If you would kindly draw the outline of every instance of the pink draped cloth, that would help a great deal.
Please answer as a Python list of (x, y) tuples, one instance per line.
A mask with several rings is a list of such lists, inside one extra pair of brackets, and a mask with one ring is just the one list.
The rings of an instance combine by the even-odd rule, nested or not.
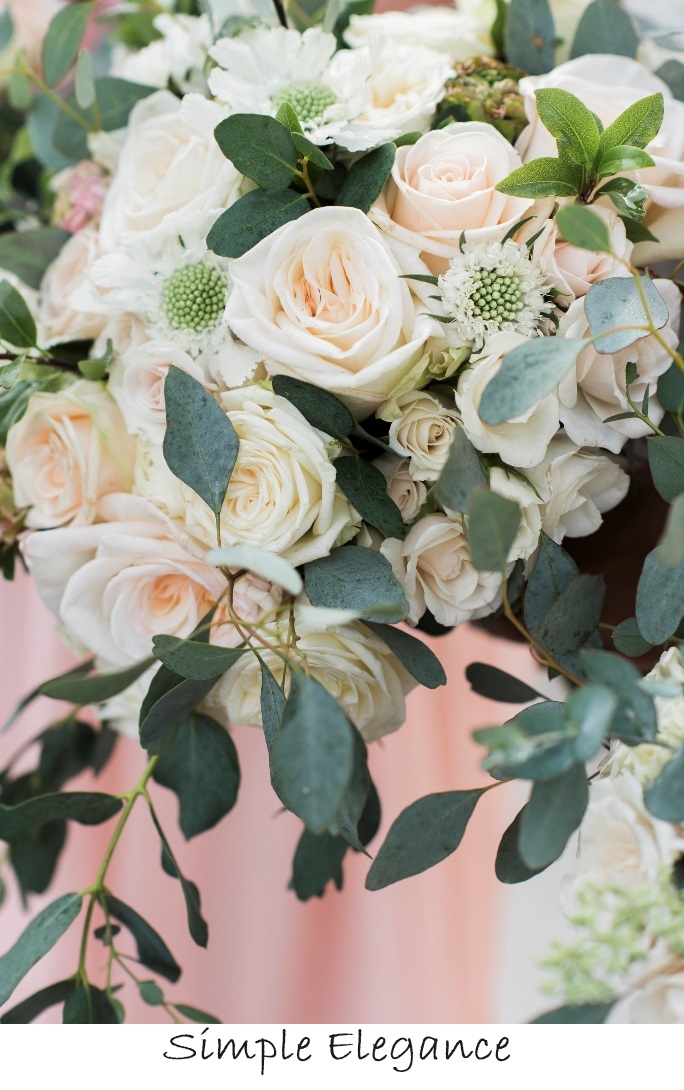
[[(106, 881), (114, 893), (142, 913), (161, 933), (185, 971), (178, 985), (164, 985), (167, 997), (201, 1007), (228, 1023), (478, 1023), (494, 1018), (496, 983), (495, 955), (502, 900), (492, 867), (496, 846), (511, 809), (505, 786), (482, 797), (459, 851), (442, 865), (374, 894), (363, 888), (370, 861), (350, 852), (344, 864), (344, 888), (302, 905), (286, 887), (301, 823), (281, 810), (270, 786), (262, 733), (252, 728), (234, 730), (244, 776), (236, 808), (219, 826), (187, 844), (177, 828), (175, 797), (153, 784), (154, 802), (182, 869), (199, 887), (211, 935), (207, 951), (196, 948), (188, 937), (180, 887), (160, 869), (158, 840), (143, 802), (139, 802), (117, 849)], [(482, 752), (469, 737), (476, 726), (501, 723), (509, 709), (480, 699), (471, 692), (463, 675), (467, 662), (500, 660), (503, 647), (508, 670), (529, 672), (526, 649), (496, 642), (474, 627), (464, 626), (432, 644), (445, 665), (450, 684), (436, 691), (417, 689), (409, 698), (408, 720), (399, 732), (371, 746), (371, 767), (383, 805), (382, 829), (370, 850), (377, 849), (400, 810), (419, 797), (432, 792), (471, 787), (487, 781), (477, 766)], [(32, 685), (74, 664), (28, 578), (19, 573), (16, 583), (0, 585), (0, 660), (3, 664), (0, 721)], [(68, 842), (50, 891), (30, 899), (29, 916), (22, 910), (13, 878), (8, 877), (8, 897), (0, 912), (0, 950), (6, 950), (40, 908), (63, 893), (84, 888), (93, 881), (115, 822), (95, 827), (70, 826)], [(122, 737), (113, 760), (99, 779), (84, 774), (68, 788), (123, 792), (135, 785), (146, 759), (135, 741)], [(79, 921), (16, 990), (12, 1003), (75, 971), (81, 926)], [(0, 768), (19, 743), (59, 716), (59, 706), (43, 699), (0, 739)], [(131, 983), (122, 994), (129, 1022), (163, 1022), (166, 1015), (140, 1001)], [(104, 982), (105, 950), (93, 940), (89, 963), (93, 982)], [(43, 1020), (57, 1020), (53, 1010)]]

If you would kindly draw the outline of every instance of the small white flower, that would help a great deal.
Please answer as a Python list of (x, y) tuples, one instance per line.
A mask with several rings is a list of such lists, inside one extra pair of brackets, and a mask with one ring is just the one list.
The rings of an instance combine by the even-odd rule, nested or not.
[(113, 74), (127, 80), (166, 89), (171, 80), (184, 92), (192, 90), (203, 91), (206, 86), (204, 71), (208, 50), (212, 40), (211, 24), (207, 14), (195, 16), (162, 12), (153, 19), (153, 26), (161, 36), (140, 50), (125, 50), (115, 57)]
[(528, 337), (536, 334), (540, 320), (551, 310), (551, 305), (545, 300), (546, 282), (543, 272), (531, 261), (526, 247), (510, 239), (504, 242), (493, 242), (483, 246), (473, 246), (465, 242), (460, 252), (451, 258), (448, 270), (439, 277), (438, 283), (445, 315), (451, 318), (457, 336), (481, 349), (489, 336), (502, 330), (515, 332)]

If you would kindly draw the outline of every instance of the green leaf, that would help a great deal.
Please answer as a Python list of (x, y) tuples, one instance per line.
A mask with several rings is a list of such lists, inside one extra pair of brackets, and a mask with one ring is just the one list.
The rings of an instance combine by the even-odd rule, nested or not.
[(674, 97), (680, 101), (684, 101), (684, 64), (674, 58), (668, 60), (659, 67), (656, 71), (656, 75), (666, 83), (670, 89)]
[(92, 55), (88, 49), (82, 49), (78, 55), (74, 76), (74, 83), (75, 97), (78, 104), (82, 109), (88, 109), (93, 105), (96, 99), (96, 89), (94, 77), (93, 60)]
[(325, 171), (333, 171), (333, 165), (326, 155), (314, 144), (302, 134), (298, 132), (292, 132), (291, 137), (292, 141), (300, 156), (307, 159), (314, 166)]
[(195, 1007), (184, 1004), (174, 1003), (173, 1005), (176, 1011), (186, 1018), (194, 1022), (202, 1024), (222, 1024), (221, 1020)]
[(617, 655), (605, 651), (593, 650), (580, 650), (580, 657), (585, 673), (591, 681), (605, 685), (617, 695), (620, 701), (620, 706), (612, 730), (613, 735), (624, 739), (629, 742), (649, 740), (656, 736), (656, 714), (652, 697), (640, 688), (641, 674), (633, 665)]
[(342, 889), (343, 879), (341, 863), (349, 846), (343, 837), (325, 832), (317, 835), (305, 829), (297, 845), (293, 861), (293, 874), (290, 884), (298, 899), (305, 902), (313, 897), (323, 897), (327, 883), (332, 881), (338, 890)]
[(119, 1022), (117, 1009), (106, 993), (91, 984), (86, 987), (78, 987), (70, 995), (65, 1004), (63, 1014), (63, 1024), (115, 1024)]
[(42, 61), (43, 75), (47, 84), (52, 86), (61, 81), (67, 73), (76, 59), (86, 28), (89, 16), (92, 9), (90, 3), (73, 3), (57, 12), (49, 26), (42, 45)]
[(7, 364), (0, 367), (0, 390), (10, 390), (18, 379), (26, 357), (25, 352)]
[(648, 195), (643, 186), (629, 178), (621, 177), (613, 177), (596, 191), (594, 199), (608, 195), (624, 221), (628, 237), (634, 242), (649, 240), (659, 241), (643, 226), (638, 223), (645, 215), (645, 205)]
[(565, 705), (565, 712), (569, 727), (576, 733), (575, 752), (578, 760), (586, 761), (592, 758), (610, 733), (618, 706), (618, 698), (608, 687), (601, 685), (588, 685), (572, 693)]
[(292, 137), (287, 128), (276, 119), (266, 114), (233, 114), (220, 122), (213, 132), (223, 154), (232, 161), (237, 170), (266, 189), (279, 190), (287, 188), (295, 178), (297, 169), (297, 156)]
[(478, 490), (486, 487), (487, 479), (485, 469), (480, 457), (466, 435), (465, 430), (459, 427), (455, 429), (450, 444), (446, 461), (433, 490), (436, 498), (443, 506), (458, 513), (466, 511), (473, 495)]
[(621, 145), (604, 151), (600, 158), (598, 166), (598, 178), (616, 175), (623, 171), (641, 170), (655, 165), (652, 157), (642, 150), (628, 145)]
[(570, 205), (559, 210), (556, 221), (559, 230), (566, 242), (579, 248), (597, 252), (612, 253), (609, 231), (605, 221), (593, 211), (582, 205)]
[(240, 779), (240, 770), (236, 747), (228, 731), (207, 715), (193, 714), (182, 723), (175, 742), (171, 749), (160, 758), (154, 770), (154, 780), (177, 794), (180, 808), (179, 824), (185, 838), (189, 839), (216, 825), (236, 804)]
[(515, 778), (537, 780), (547, 780), (555, 778), (566, 771), (576, 760), (575, 745), (576, 737), (568, 728), (563, 705), (551, 700), (525, 708), (501, 727), (478, 729), (473, 734), (473, 740), (491, 750), (483, 762), (483, 767), (497, 779)]
[(652, 815), (662, 820), (670, 822), (679, 822), (684, 820), (684, 748), (680, 748), (672, 759), (670, 759), (658, 776), (650, 783), (646, 787), (644, 791), (644, 802), (646, 807)]
[[(594, 343), (596, 350), (604, 354), (615, 354), (638, 340), (650, 335), (649, 330), (627, 329), (610, 332), (614, 327), (629, 326), (643, 326), (648, 322), (634, 277), (613, 277), (593, 284), (585, 299), (585, 310), (592, 336), (602, 335)], [(665, 325), (669, 318), (669, 309), (650, 278), (644, 275), (640, 279), (654, 326), (658, 330)]]
[(201, 914), (201, 908), (199, 891), (195, 884), (185, 878), (179, 868), (168, 841), (162, 829), (153, 807), (149, 805), (149, 811), (162, 844), (162, 862), (165, 870), (173, 877), (179, 879), (185, 903), (189, 932), (194, 942), (202, 948), (206, 948), (208, 941), (208, 926)]
[(202, 681), (220, 677), (246, 652), (246, 648), (227, 648), (189, 639), (182, 640), (172, 636), (161, 635), (153, 637), (154, 656), (180, 677)]
[(386, 644), (412, 676), (421, 684), (428, 688), (433, 689), (447, 683), (447, 677), (441, 662), (425, 643), (401, 629), (393, 626), (366, 621), (366, 626)]
[(298, 133), (303, 135), (303, 131), (295, 110), (289, 101), (283, 101), (279, 107), (275, 116), (277, 121), (292, 133)]
[(421, 873), (444, 860), (458, 848), (478, 800), (483, 793), (483, 788), (470, 790), (442, 792), (426, 796), (409, 805), (394, 822), (368, 873), (365, 887), (371, 890), (378, 890), (410, 876)]
[(56, 151), (72, 163), (89, 157), (87, 139), (89, 128), (110, 131), (125, 127), (132, 109), (137, 102), (155, 92), (155, 87), (108, 76), (97, 79), (95, 84), (98, 118), (95, 114), (95, 104), (87, 109), (80, 108), (74, 97), (68, 102), (75, 112), (80, 114), (86, 124), (80, 124), (66, 113), (60, 110), (54, 122), (52, 137)]
[(680, 560), (675, 566), (664, 566), (659, 562), (657, 549), (649, 553), (644, 562), (637, 589), (636, 602), (636, 617), (639, 628), (644, 638), (654, 645), (663, 643), (676, 632), (684, 614), (684, 560)]
[(10, 841), (34, 830), (45, 823), (60, 820), (73, 820), (81, 824), (88, 825), (98, 824), (107, 820), (120, 811), (123, 805), (122, 800), (106, 794), (89, 792), (63, 792), (36, 796), (14, 806), (0, 805), (0, 839)]
[(536, 634), (540, 624), (551, 605), (570, 582), (580, 573), (574, 559), (542, 531), (540, 538), (539, 549), (531, 575), (528, 581), (524, 602), (524, 622), (529, 632)]
[(654, 436), (648, 440), (647, 447), (649, 465), (656, 490), (669, 504), (684, 491), (684, 440), (678, 437), (668, 436)]
[(548, 0), (510, 0), (506, 31), (506, 54), (509, 64), (522, 69), (532, 75), (538, 75), (550, 71), (554, 65), (554, 51), (555, 31), (554, 22)]
[(218, 519), (238, 453), (239, 439), (226, 413), (198, 381), (176, 366), (171, 366), (167, 372), (164, 386), (167, 422), (163, 446), (164, 457), (170, 470), (207, 503)]
[(370, 789), (370, 775), (368, 771), (368, 754), (366, 744), (358, 730), (352, 726), (353, 744), (352, 771), (337, 820), (329, 828), (330, 833), (339, 833), (354, 850), (366, 853), (358, 832), (359, 824), (363, 815)]
[(355, 162), (350, 168), (344, 181), (336, 201), (337, 205), (355, 207), (367, 213), (380, 194), (391, 172), (396, 156), (396, 146), (393, 142), (381, 145)]
[(381, 471), (375, 466), (358, 457), (341, 457), (335, 463), (337, 484), (364, 521), (375, 527), (386, 537), (403, 539), (407, 533), (399, 508), (387, 493), (387, 482)]
[(583, 181), (583, 172), (581, 167), (565, 160), (547, 157), (543, 157), (534, 160), (516, 169), (494, 187), (499, 191), (514, 196), (536, 199), (552, 196), (575, 196), (581, 192)]
[(673, 568), (679, 565), (684, 559), (684, 492), (676, 497), (669, 511), (665, 526), (656, 550), (656, 559), (659, 565), (668, 568)]
[(142, 1000), (147, 1004), (153, 1006), (158, 1006), (164, 1004), (164, 996), (160, 987), (153, 981), (143, 981), (139, 986), (139, 993)]
[(673, 362), (669, 369), (659, 377), (657, 391), (659, 403), (669, 412), (677, 412), (684, 404), (684, 375), (677, 363)]
[(312, 605), (353, 610), (365, 619), (385, 623), (393, 623), (404, 619), (408, 612), (408, 604), (402, 587), (394, 574), (390, 564), (383, 555), (370, 549), (349, 545), (334, 550), (327, 556), (304, 565), (305, 588)]
[(520, 825), (523, 811), (521, 810), (508, 827), (504, 833), (498, 848), (495, 864), (495, 873), (498, 880), (504, 884), (517, 884), (526, 881), (540, 873), (545, 868), (537, 869), (529, 868), (522, 859), (518, 846)]
[(579, 649), (596, 629), (601, 616), (605, 594), (605, 582), (603, 576), (582, 574), (572, 580), (560, 593), (551, 605), (542, 620), (537, 631), (538, 638), (551, 653), (562, 655)]
[(570, 338), (535, 337), (515, 348), (505, 356), (501, 368), (486, 387), (480, 402), (478, 412), (482, 420), (491, 425), (495, 426), (524, 413), (557, 387), (560, 382), (575, 364), (579, 355), (586, 345), (586, 341)]
[(173, 745), (181, 724), (188, 714), (207, 696), (218, 680), (216, 677), (202, 680), (184, 678), (162, 665), (153, 678), (142, 704), (140, 714), (140, 742), (150, 755), (159, 755), (165, 753)]
[(15, 288), (6, 280), (0, 280), (0, 340), (5, 341), (18, 348), (28, 348), (35, 346), (37, 333), (35, 322), (23, 298)]
[(117, 919), (124, 925), (134, 938), (137, 950), (137, 957), (141, 964), (173, 983), (178, 980), (181, 974), (181, 969), (160, 936), (135, 910), (112, 895), (108, 893), (102, 895), (102, 901), (110, 917)]
[(494, 492), (480, 491), (475, 494), (471, 500), (467, 525), (467, 535), (473, 566), (481, 571), (495, 571), (504, 572), (510, 551), (520, 526), (521, 515), (520, 509), (516, 503)]
[(634, 58), (637, 52), (638, 40), (631, 18), (612, 0), (595, 0), (584, 11), (578, 23), (570, 54), (571, 60), (588, 54), (611, 54)]
[(323, 389), (298, 379), (283, 375), (276, 375), (272, 381), (274, 392), (290, 401), (302, 414), (313, 427), (339, 440), (347, 439), (354, 426), (354, 420), (348, 408), (334, 395)]
[(519, 847), (522, 860), (528, 867), (539, 869), (546, 867), (561, 855), (570, 836), (580, 824), (588, 802), (588, 789), (584, 764), (577, 763), (556, 779), (535, 782), (529, 801), (522, 812), (519, 835)]
[(11, 43), (14, 32), (14, 27), (11, 14), (8, 9), (4, 9), (0, 14), (0, 53)]
[(273, 759), (282, 781), (286, 795), (294, 813), (302, 819), (311, 832), (322, 834), (337, 819), (351, 778), (354, 744), (352, 728), (344, 712), (326, 690), (314, 679), (293, 672), (291, 690), (284, 709), (281, 731), (275, 744)]
[(207, 237), (207, 247), (221, 257), (238, 258), (286, 223), (295, 220), (309, 211), (310, 207), (306, 197), (291, 190), (267, 190), (259, 189), (246, 194), (220, 215), (211, 228)]
[(658, 93), (642, 98), (628, 108), (601, 134), (600, 149), (602, 154), (609, 149), (626, 145), (644, 148), (655, 138), (662, 124), (664, 113), (664, 99), (662, 93)]
[[(660, 241), (648, 228), (630, 217), (631, 213), (628, 211), (625, 215), (625, 208), (620, 206), (620, 198), (616, 199), (616, 194), (610, 194), (611, 198), (618, 209), (620, 213), (620, 217), (625, 227), (627, 239), (635, 244), (648, 241), (656, 243)], [(644, 200), (646, 199), (646, 192), (641, 186), (637, 186), (638, 190), (643, 190)], [(614, 179), (617, 181), (626, 181), (626, 179)]]
[(506, 703), (527, 703), (538, 700), (542, 695), (525, 683), (518, 679), (493, 666), (477, 662), (469, 664), (466, 668), (466, 677), (474, 692), (489, 699)]
[(600, 138), (600, 133), (595, 117), (580, 100), (570, 93), (559, 88), (541, 88), (534, 91), (539, 116), (544, 125), (557, 141), (559, 156), (582, 166), (590, 167), (598, 151)]
[(614, 999), (607, 1002), (576, 1005), (569, 1005), (560, 1007), (545, 1013), (533, 1020), (532, 1024), (603, 1024), (616, 1001)]
[(252, 546), (240, 544), (233, 546), (223, 547), (212, 550), (205, 556), (207, 562), (216, 566), (224, 566), (236, 571), (244, 569), (280, 586), (290, 594), (296, 596), (304, 589), (301, 577), (294, 567), (283, 558), (267, 550)]
[(28, 1024), (45, 1011), (67, 999), (75, 989), (76, 985), (75, 980), (71, 978), (48, 986), (18, 1004), (0, 1017), (0, 1024)]
[(0, 1006), (6, 1002), (18, 984), (35, 964), (50, 950), (78, 916), (83, 902), (79, 893), (70, 893), (62, 896), (41, 911), (30, 923), (11, 949), (0, 958)]
[(153, 664), (154, 660), (150, 658), (134, 665), (120, 670), (98, 674), (87, 677), (80, 676), (80, 672), (73, 671), (45, 682), (38, 688), (36, 695), (42, 695), (56, 700), (65, 701), (80, 705), (97, 704), (107, 700), (128, 688)]
[(262, 720), (265, 738), (270, 753), (276, 743), (280, 733), (285, 705), (285, 694), (270, 670), (260, 658), (260, 664), (262, 679), (260, 703), (261, 703)]
[(612, 634), (612, 640), (618, 651), (629, 657), (639, 657), (647, 653), (652, 649), (652, 645), (641, 635), (635, 616), (622, 622), (616, 626)]
[(12, 272), (29, 287), (39, 289), (44, 273), (60, 252), (64, 244), (70, 237), (69, 233), (55, 227), (45, 227), (18, 232), (10, 232), (0, 235), (0, 268)]

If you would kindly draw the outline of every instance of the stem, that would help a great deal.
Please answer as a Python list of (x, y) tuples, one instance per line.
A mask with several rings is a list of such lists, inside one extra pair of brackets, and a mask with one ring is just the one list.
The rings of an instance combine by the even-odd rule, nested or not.
[(639, 410), (631, 397), (629, 391), (629, 387), (626, 387), (625, 396), (630, 407), (638, 418), (650, 427), (654, 433), (662, 437), (665, 433), (657, 427), (643, 411)]
[(0, 75), (22, 75), (31, 80), (40, 91), (44, 94), (68, 116), (77, 124), (91, 132), (97, 130), (96, 126), (92, 125), (79, 113), (75, 110), (45, 83), (43, 79), (32, 69), (27, 64), (23, 63), (18, 67), (4, 70)]
[(308, 172), (308, 158), (304, 157), (301, 161), (302, 166), (302, 170), (295, 173), (302, 179), (306, 187), (308, 197), (316, 207), (321, 207), (321, 203), (318, 199), (313, 188)]
[(555, 669), (576, 686), (582, 687), (584, 683), (572, 673), (552, 658), (546, 650), (518, 619), (511, 607), (508, 595), (508, 590), (505, 577), (502, 581), (502, 595), (504, 615), (535, 651), (537, 660), (542, 665)]

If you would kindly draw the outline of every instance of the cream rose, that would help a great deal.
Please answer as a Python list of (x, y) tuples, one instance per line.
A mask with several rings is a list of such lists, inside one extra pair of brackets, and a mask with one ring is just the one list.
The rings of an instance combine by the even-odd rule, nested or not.
[(487, 341), (487, 356), (473, 359), (460, 378), (456, 392), (456, 403), (461, 415), (463, 426), (470, 440), (477, 449), (485, 453), (497, 453), (508, 465), (526, 468), (539, 464), (544, 457), (549, 443), (559, 428), (559, 405), (557, 396), (552, 393), (545, 396), (527, 411), (499, 425), (488, 425), (480, 419), (478, 408), (485, 389), (500, 369), (504, 356), (527, 339), (510, 331), (492, 335)]
[(534, 204), (532, 200), (509, 196), (497, 191), (495, 186), (522, 163), (519, 155), (494, 127), (480, 122), (456, 122), (426, 134), (413, 145), (398, 148), (390, 180), (369, 214), (382, 231), (417, 248), (432, 273), (439, 274), (446, 270), (449, 258), (458, 252), (462, 232), (471, 245), (501, 240), (512, 226), (527, 215)]
[(425, 391), (416, 391), (397, 398), (396, 405), (402, 416), (391, 424), (389, 432), (389, 446), (394, 452), (409, 458), (409, 471), (412, 478), (424, 481), (436, 480), (445, 464), (454, 431), (459, 425), (458, 415), (454, 409), (449, 409), (443, 400)]
[(6, 455), (13, 482), (15, 500), (18, 508), (30, 507), (26, 525), (33, 528), (55, 527), (66, 523), (83, 524), (94, 520), (98, 500), (105, 494), (127, 488), (132, 476), (135, 444), (127, 435), (119, 409), (101, 384), (81, 379), (60, 392), (32, 394), (24, 417), (10, 428), (7, 441)]
[(451, 61), (465, 60), (476, 55), (492, 55), (495, 51), (487, 25), (472, 16), (445, 6), (425, 6), (406, 11), (386, 11), (379, 14), (365, 15), (351, 14), (348, 29), (344, 33), (345, 41), (354, 48), (370, 45), (377, 35), (405, 45), (421, 45), (447, 55)]
[[(650, 434), (649, 426), (637, 418), (626, 419), (604, 423), (607, 418), (630, 409), (626, 396), (626, 366), (633, 361), (637, 368), (637, 379), (630, 385), (630, 395), (635, 404), (641, 405), (646, 394), (655, 395), (658, 377), (671, 367), (671, 356), (653, 336), (649, 336), (612, 355), (602, 354), (590, 343), (579, 355), (575, 368), (564, 378), (559, 387), (560, 418), (568, 435), (577, 446), (603, 446), (617, 454), (628, 439)], [(670, 311), (669, 323), (659, 333), (674, 349), (679, 340), (674, 330), (678, 328), (681, 300), (677, 286), (670, 280), (655, 280), (654, 284)], [(577, 299), (560, 321), (558, 335), (581, 339), (589, 336), (590, 331), (584, 308), (584, 299)], [(656, 424), (662, 419), (663, 409), (652, 395), (649, 401), (649, 417)]]
[(427, 486), (420, 480), (416, 479), (411, 475), (408, 459), (400, 459), (388, 454), (381, 456), (372, 463), (380, 469), (387, 481), (387, 490), (390, 497), (400, 510), (404, 522), (409, 523), (416, 517), (427, 497)]
[[(321, 683), (341, 706), (368, 743), (397, 729), (405, 720), (405, 694), (417, 684), (382, 641), (360, 623), (343, 624), (321, 631), (301, 619), (296, 622), (298, 639), (297, 650), (306, 660), (312, 677)], [(236, 724), (261, 726), (260, 701), (261, 676), (259, 664), (254, 655), (244, 655), (220, 681), (206, 702), (207, 709), (218, 718)], [(283, 677), (283, 661), (268, 649), (261, 654), (278, 681)]]
[(542, 526), (546, 534), (559, 544), (566, 536), (577, 537), (589, 535), (600, 527), (603, 513), (617, 506), (625, 496), (629, 488), (629, 477), (622, 468), (605, 456), (586, 449), (579, 449), (568, 437), (561, 434), (552, 439), (543, 461), (537, 466), (526, 470), (525, 474), (543, 501), (542, 512)]
[(563, 294), (558, 300), (558, 304), (564, 307), (576, 298), (586, 295), (594, 283), (611, 277), (624, 275), (625, 267), (624, 263), (630, 260), (634, 245), (627, 239), (625, 225), (613, 207), (605, 207), (597, 203), (592, 206), (592, 211), (603, 219), (608, 229), (612, 253), (590, 251), (570, 245), (560, 235), (554, 221), (547, 222), (540, 236), (533, 245), (532, 254), (533, 261), (541, 267), (551, 284)]
[(606, 1024), (684, 1024), (684, 973), (675, 973), (663, 972), (632, 992), (615, 1004), (606, 1020)]
[(40, 328), (46, 345), (67, 341), (89, 340), (97, 338), (106, 322), (102, 315), (87, 312), (73, 306), (72, 295), (86, 281), (90, 268), (99, 256), (99, 238), (96, 229), (86, 227), (73, 235), (65, 244), (56, 258), (49, 267), (41, 283), (39, 311)]
[(416, 624), (428, 608), (440, 625), (452, 626), (488, 615), (500, 605), (501, 575), (495, 572), (480, 572), (473, 566), (461, 517), (436, 514), (422, 519), (412, 527), (404, 541), (386, 538), (379, 551), (390, 561), (394, 572), (402, 585), (409, 603), (408, 623)]
[(114, 178), (104, 201), (100, 229), (101, 252), (107, 254), (125, 244), (141, 233), (154, 231), (171, 213), (219, 210), (228, 206), (238, 198), (243, 179), (218, 146), (212, 131), (225, 114), (220, 107), (198, 95), (187, 95), (182, 101), (168, 91), (158, 91), (140, 101), (132, 110)]
[(433, 324), (426, 314), (419, 314), (419, 305), (401, 274), (416, 270), (401, 267), (378, 231), (361, 211), (350, 208), (326, 208), (315, 210), (282, 227), (231, 264), (230, 274), (234, 286), (225, 311), (226, 322), (240, 339), (263, 355), (268, 372), (293, 375), (337, 394), (361, 417), (371, 414), (419, 360)]

